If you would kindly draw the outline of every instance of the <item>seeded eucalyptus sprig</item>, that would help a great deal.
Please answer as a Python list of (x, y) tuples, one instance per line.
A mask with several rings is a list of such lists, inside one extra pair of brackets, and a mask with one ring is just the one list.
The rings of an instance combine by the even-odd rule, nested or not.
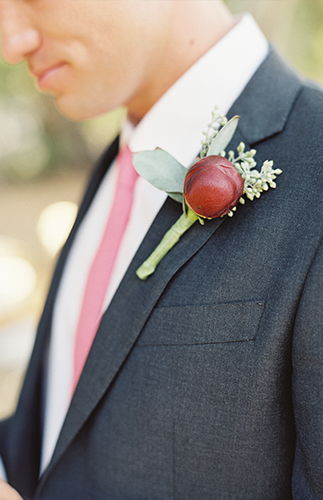
[(219, 131), (220, 127), (223, 127), (228, 121), (227, 117), (223, 115), (218, 112), (218, 106), (216, 106), (211, 113), (212, 120), (208, 125), (207, 130), (202, 132), (204, 137), (202, 140), (202, 147), (200, 155), (200, 159), (206, 156), (208, 152), (212, 142), (216, 136)]
[[(244, 180), (244, 189), (243, 193), (251, 202), (255, 198), (259, 198), (262, 192), (267, 191), (270, 187), (275, 189), (276, 185), (274, 181), (283, 171), (279, 169), (273, 169), (273, 161), (267, 160), (263, 163), (260, 172), (256, 169), (257, 163), (254, 158), (256, 151), (255, 149), (245, 151), (245, 145), (242, 141), (237, 148), (238, 155), (236, 157), (234, 151), (230, 150), (227, 156), (225, 150), (218, 153), (229, 160), (235, 167)], [(218, 105), (212, 110), (212, 119), (208, 126), (207, 130), (203, 132), (202, 147), (200, 158), (214, 154), (218, 152), (211, 152), (212, 145), (218, 141), (219, 137), (215, 140), (218, 135), (221, 135), (222, 131), (230, 127), (235, 130), (237, 123), (232, 118), (228, 124), (227, 118), (218, 112)], [(234, 215), (235, 207), (227, 214), (231, 217)], [(240, 204), (245, 204), (245, 200), (242, 196), (239, 200)]]
[[(273, 161), (267, 159), (263, 164), (260, 171), (256, 170), (257, 163), (254, 158), (257, 150), (253, 149), (245, 152), (245, 145), (242, 141), (237, 148), (238, 155), (236, 158), (233, 150), (228, 151), (228, 159), (235, 167), (244, 180), (244, 193), (252, 202), (255, 197), (259, 198), (262, 192), (266, 191), (270, 188), (276, 188), (276, 184), (274, 181), (278, 175), (282, 173), (282, 169), (273, 169)], [(241, 197), (239, 201), (244, 205), (245, 199)], [(221, 156), (226, 157), (225, 151), (221, 151)]]

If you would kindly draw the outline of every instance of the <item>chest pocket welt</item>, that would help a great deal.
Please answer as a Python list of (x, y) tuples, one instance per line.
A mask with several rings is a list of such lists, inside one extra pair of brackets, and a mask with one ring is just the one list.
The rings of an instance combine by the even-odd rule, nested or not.
[(255, 339), (265, 305), (265, 301), (251, 301), (249, 302), (234, 302), (217, 304), (190, 306), (162, 307), (154, 310), (137, 342), (137, 346), (154, 345), (181, 345), (208, 344), (251, 341)]

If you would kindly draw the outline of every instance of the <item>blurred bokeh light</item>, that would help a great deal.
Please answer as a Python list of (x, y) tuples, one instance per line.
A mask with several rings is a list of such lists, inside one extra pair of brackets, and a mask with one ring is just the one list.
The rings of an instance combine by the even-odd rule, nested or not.
[(0, 318), (7, 318), (20, 304), (28, 299), (34, 291), (36, 286), (37, 278), (35, 269), (31, 262), (26, 258), (24, 246), (17, 241), (4, 235), (0, 236)]
[(41, 214), (37, 226), (37, 233), (42, 243), (51, 257), (54, 257), (64, 244), (75, 220), (78, 208), (76, 203), (71, 202), (61, 201), (48, 205)]
[(37, 278), (34, 267), (24, 258), (17, 256), (0, 256), (0, 314), (6, 313), (29, 297), (35, 288)]

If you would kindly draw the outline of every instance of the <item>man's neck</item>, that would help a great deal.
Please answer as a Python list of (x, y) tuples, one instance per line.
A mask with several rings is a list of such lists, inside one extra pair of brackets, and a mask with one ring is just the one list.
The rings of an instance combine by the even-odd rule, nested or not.
[(174, 83), (233, 27), (235, 23), (232, 15), (221, 1), (185, 1), (177, 0), (173, 5), (169, 18), (169, 27), (167, 39), (163, 41), (153, 64), (149, 79), (138, 94), (131, 99), (128, 104), (128, 118), (135, 126), (149, 110)]

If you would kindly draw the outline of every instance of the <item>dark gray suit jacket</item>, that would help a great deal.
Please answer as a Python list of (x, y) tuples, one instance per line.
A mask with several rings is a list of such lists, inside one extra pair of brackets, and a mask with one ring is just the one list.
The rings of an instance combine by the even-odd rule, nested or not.
[(38, 482), (39, 455), (42, 420), (42, 385), (53, 303), (66, 257), (78, 227), (106, 170), (117, 150), (117, 143), (106, 153), (91, 182), (75, 226), (59, 261), (40, 326), (35, 348), (15, 417), (0, 425), (0, 453), (3, 457), (10, 481), (26, 498), (38, 500), (254, 500), (323, 499), (323, 251), (321, 243), (323, 232), (323, 94), (316, 86), (305, 85), (272, 51), (228, 114), (242, 116), (231, 146), (236, 147), (241, 140), (257, 150), (258, 165), (270, 157), (283, 172), (277, 179), (277, 189), (268, 191), (259, 199), (239, 207), (233, 218), (225, 217), (194, 225), (163, 260), (153, 275), (143, 282), (136, 277), (135, 270), (150, 253), (181, 212), (181, 205), (168, 199), (150, 229), (103, 318), (69, 410), (51, 464)]

